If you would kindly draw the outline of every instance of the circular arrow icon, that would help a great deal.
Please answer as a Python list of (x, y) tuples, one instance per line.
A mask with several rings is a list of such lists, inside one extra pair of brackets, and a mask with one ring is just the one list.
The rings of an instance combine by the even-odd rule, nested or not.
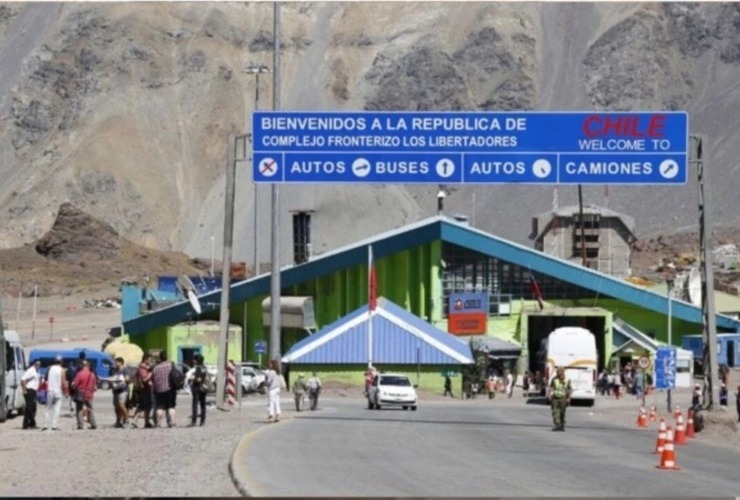
[(679, 167), (676, 161), (670, 159), (662, 161), (659, 167), (659, 171), (661, 176), (666, 179), (673, 179), (678, 175), (679, 171)]
[(435, 167), (438, 175), (443, 178), (447, 178), (453, 175), (455, 171), (455, 165), (453, 161), (446, 158), (442, 158), (437, 162)]
[(552, 171), (552, 167), (550, 162), (545, 159), (539, 159), (534, 162), (532, 167), (533, 173), (537, 178), (543, 179), (549, 176)]
[(363, 158), (358, 158), (352, 162), (352, 170), (353, 174), (357, 177), (363, 178), (369, 175), (371, 171), (371, 164), (367, 159)]

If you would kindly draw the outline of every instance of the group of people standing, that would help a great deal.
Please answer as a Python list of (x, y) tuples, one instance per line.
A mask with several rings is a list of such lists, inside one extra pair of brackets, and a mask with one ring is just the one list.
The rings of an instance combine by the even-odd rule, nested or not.
[[(145, 354), (135, 372), (127, 371), (124, 359), (119, 357), (114, 360), (115, 364), (108, 379), (111, 387), (113, 407), (116, 419), (115, 428), (136, 428), (139, 419), (143, 417), (145, 428), (175, 426), (177, 391), (173, 371), (178, 370), (173, 363), (167, 361), (166, 352), (162, 351), (159, 362), (154, 365), (152, 357)], [(21, 385), (26, 403), (22, 429), (37, 429), (36, 415), (39, 396), (43, 394), (46, 407), (43, 429), (59, 430), (59, 417), (64, 397), (68, 397), (75, 413), (77, 429), (84, 429), (86, 422), (89, 429), (97, 429), (94, 401), (99, 384), (98, 378), (82, 350), (77, 364), (72, 363), (64, 370), (62, 356), (57, 356), (44, 377), (40, 375), (41, 362), (37, 361), (31, 365), (21, 378)], [(184, 377), (189, 383), (192, 398), (191, 427), (198, 421), (202, 427), (206, 419), (206, 394), (210, 389), (207, 371), (203, 363), (203, 356), (197, 355), (193, 366)], [(129, 418), (130, 407), (134, 409), (133, 417)]]
[(611, 395), (618, 399), (625, 394), (631, 394), (639, 398), (652, 386), (652, 376), (633, 366), (632, 363), (628, 363), (619, 370), (605, 370), (599, 376), (597, 386), (597, 390), (602, 396)]
[(66, 371), (63, 367), (63, 360), (61, 356), (56, 357), (53, 364), (49, 366), (45, 377), (41, 377), (40, 370), (41, 364), (38, 360), (31, 365), (21, 378), (21, 385), (26, 403), (22, 429), (38, 429), (36, 419), (38, 394), (42, 387), (45, 398), (45, 414), (43, 430), (59, 430), (59, 418), (63, 399), (66, 395), (74, 403), (77, 425), (77, 429), (83, 429), (86, 420), (91, 430), (97, 428), (93, 406), (94, 394), (97, 389), (98, 380), (83, 352), (76, 366), (70, 366)]

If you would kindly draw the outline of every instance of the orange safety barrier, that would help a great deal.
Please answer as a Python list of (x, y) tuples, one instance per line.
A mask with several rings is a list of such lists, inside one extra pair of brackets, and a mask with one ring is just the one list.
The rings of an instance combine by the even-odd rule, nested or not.
[(665, 420), (664, 418), (661, 418), (656, 446), (655, 451), (652, 453), (662, 455), (664, 448), (666, 436), (666, 429), (667, 431)]
[(656, 465), (656, 468), (667, 470), (680, 470), (677, 464), (673, 440), (673, 432), (671, 427), (668, 427), (666, 431), (666, 440), (663, 452), (661, 456), (661, 461), (659, 465)]

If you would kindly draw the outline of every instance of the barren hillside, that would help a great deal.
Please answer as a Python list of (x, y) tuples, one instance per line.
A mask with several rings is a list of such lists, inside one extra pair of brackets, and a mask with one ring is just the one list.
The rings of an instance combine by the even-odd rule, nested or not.
[[(0, 247), (11, 248), (34, 243), (50, 228), (62, 203), (69, 202), (107, 222), (124, 238), (149, 247), (207, 257), (213, 237), (219, 254), (222, 229), (226, 138), (229, 132), (245, 133), (255, 97), (255, 77), (241, 71), (248, 62), (272, 64), (272, 4), (231, 2), (96, 3), (0, 3), (0, 233)], [(740, 227), (738, 187), (740, 117), (734, 104), (740, 100), (740, 3), (628, 3), (305, 2), (281, 4), (281, 108), (304, 110), (688, 110), (692, 132), (706, 135), (709, 212), (715, 224)], [(291, 251), (290, 210), (314, 209), (313, 248), (317, 253), (436, 213), (436, 188), (393, 185), (365, 186), (285, 186), (281, 191), (281, 260), (288, 262)], [(465, 213), (480, 228), (526, 244), (532, 216), (553, 206), (553, 188), (522, 186), (466, 187), (451, 192), (444, 207), (448, 213)], [(694, 228), (697, 219), (695, 178), (682, 187), (585, 187), (585, 201), (635, 216), (639, 236)], [(245, 163), (238, 170), (234, 258), (253, 262), (255, 191)], [(260, 261), (269, 261), (269, 188), (257, 190)], [(271, 106), (271, 75), (262, 75), (259, 105)], [(558, 189), (559, 205), (577, 203), (575, 186)]]

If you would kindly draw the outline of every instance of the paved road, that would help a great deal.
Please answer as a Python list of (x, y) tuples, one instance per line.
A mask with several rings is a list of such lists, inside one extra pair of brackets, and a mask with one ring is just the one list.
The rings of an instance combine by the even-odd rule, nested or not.
[(248, 464), (249, 476), (244, 478), (244, 485), (250, 494), (261, 496), (533, 496), (602, 496), (739, 495), (740, 489), (737, 474), (740, 453), (732, 448), (716, 447), (694, 441), (677, 449), (677, 462), (682, 471), (663, 471), (655, 468), (659, 458), (651, 453), (656, 443), (654, 432), (617, 426), (601, 421), (587, 408), (569, 408), (567, 433), (552, 432), (548, 407), (537, 405), (499, 405), (485, 401), (425, 404), (416, 412), (397, 410), (372, 411), (364, 409), (361, 400), (344, 400), (325, 401), (323, 411), (301, 414), (289, 421), (265, 427), (237, 449), (241, 463)]

